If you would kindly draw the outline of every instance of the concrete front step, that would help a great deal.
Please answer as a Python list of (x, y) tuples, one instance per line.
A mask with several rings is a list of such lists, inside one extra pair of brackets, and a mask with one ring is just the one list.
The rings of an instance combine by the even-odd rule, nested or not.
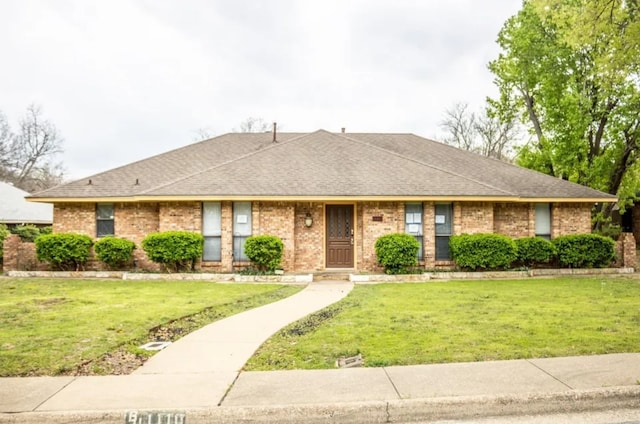
[(349, 281), (352, 271), (342, 271), (338, 272), (334, 271), (325, 271), (321, 272), (313, 273), (313, 281), (321, 281), (325, 280), (340, 281)]

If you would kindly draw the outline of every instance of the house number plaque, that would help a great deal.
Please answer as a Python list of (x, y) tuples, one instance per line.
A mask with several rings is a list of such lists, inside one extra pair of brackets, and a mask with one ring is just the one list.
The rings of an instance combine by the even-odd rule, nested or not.
[(128, 411), (125, 416), (125, 424), (186, 424), (186, 412), (182, 411)]

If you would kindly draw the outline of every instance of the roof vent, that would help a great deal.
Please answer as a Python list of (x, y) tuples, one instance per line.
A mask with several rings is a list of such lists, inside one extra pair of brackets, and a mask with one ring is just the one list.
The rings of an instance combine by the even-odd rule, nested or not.
[(272, 140), (274, 143), (277, 142), (277, 124), (275, 121), (273, 124), (273, 140)]
[(344, 127), (341, 128), (341, 133), (343, 133), (344, 134), (346, 130), (346, 128)]
[(88, 185), (92, 185), (92, 181), (90, 178), (88, 181)]
[(135, 180), (135, 184), (133, 185), (140, 185), (139, 180), (137, 177)]

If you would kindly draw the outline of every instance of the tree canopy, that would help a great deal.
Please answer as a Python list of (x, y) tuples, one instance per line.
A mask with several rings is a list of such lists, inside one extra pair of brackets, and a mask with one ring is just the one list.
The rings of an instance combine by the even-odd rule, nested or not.
[[(640, 187), (639, 171), (640, 101), (640, 22), (637, 0), (525, 0), (519, 13), (507, 20), (497, 38), (502, 52), (489, 66), (499, 90), (499, 98), (489, 100), (494, 111), (504, 120), (519, 118), (532, 133), (531, 141), (520, 149), (518, 159), (520, 165), (617, 195), (622, 209), (634, 200)], [(607, 216), (611, 210), (610, 206), (602, 212)]]

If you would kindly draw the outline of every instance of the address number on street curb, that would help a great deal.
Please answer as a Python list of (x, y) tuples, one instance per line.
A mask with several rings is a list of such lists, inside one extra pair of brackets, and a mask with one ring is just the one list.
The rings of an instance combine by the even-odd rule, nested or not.
[(186, 413), (183, 411), (128, 411), (125, 416), (125, 424), (186, 424)]

